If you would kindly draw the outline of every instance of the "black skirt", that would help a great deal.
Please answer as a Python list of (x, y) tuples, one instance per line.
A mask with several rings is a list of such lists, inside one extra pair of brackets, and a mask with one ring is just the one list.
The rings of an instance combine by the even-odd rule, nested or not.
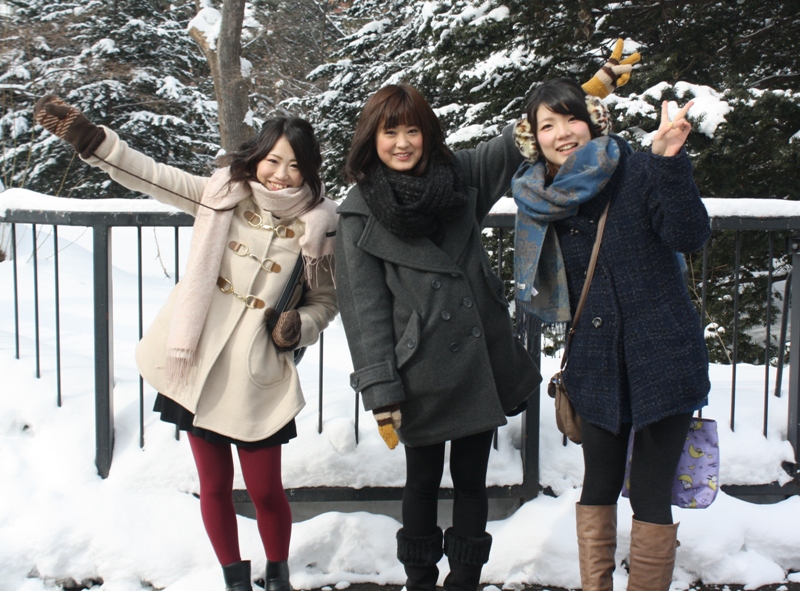
[(188, 432), (213, 444), (232, 444), (244, 449), (255, 449), (275, 446), (287, 443), (297, 436), (295, 419), (291, 420), (278, 431), (266, 439), (250, 442), (242, 441), (202, 428), (193, 425), (194, 414), (171, 399), (158, 393), (155, 402), (153, 410), (160, 414), (160, 419), (165, 422), (175, 424), (179, 430)]

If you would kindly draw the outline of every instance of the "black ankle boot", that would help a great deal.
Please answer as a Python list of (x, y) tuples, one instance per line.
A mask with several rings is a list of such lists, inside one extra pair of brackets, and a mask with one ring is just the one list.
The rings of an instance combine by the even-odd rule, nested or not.
[(492, 536), (486, 532), (481, 536), (466, 536), (455, 533), (452, 528), (448, 528), (444, 535), (444, 552), (448, 557), (450, 572), (444, 580), (444, 591), (476, 591), (480, 583), (482, 567), (488, 560), (492, 542)]
[(226, 587), (226, 591), (252, 591), (251, 578), (250, 580), (251, 569), (251, 565), (250, 561), (240, 561), (232, 564), (222, 566), (224, 580)]
[(443, 554), (443, 535), (441, 529), (437, 527), (435, 532), (428, 536), (407, 536), (402, 528), (397, 531), (397, 542), (398, 546), (397, 555), (398, 559), (404, 566), (407, 578), (406, 585), (406, 591), (434, 591), (439, 575), (437, 564)]
[(267, 563), (265, 581), (265, 591), (291, 591), (291, 587), (289, 579), (288, 561), (268, 562)]

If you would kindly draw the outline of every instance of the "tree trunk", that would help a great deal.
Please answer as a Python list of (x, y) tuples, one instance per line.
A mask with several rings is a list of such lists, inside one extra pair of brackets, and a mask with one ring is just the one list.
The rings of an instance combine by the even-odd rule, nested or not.
[(249, 106), (248, 96), (249, 92), (249, 85), (242, 75), (241, 66), (241, 34), (245, 4), (245, 0), (223, 0), (221, 29), (215, 48), (210, 47), (203, 33), (193, 27), (189, 31), (190, 35), (200, 47), (210, 65), (218, 107), (220, 139), (222, 148), (227, 152), (233, 151), (253, 135), (253, 130), (245, 121)]

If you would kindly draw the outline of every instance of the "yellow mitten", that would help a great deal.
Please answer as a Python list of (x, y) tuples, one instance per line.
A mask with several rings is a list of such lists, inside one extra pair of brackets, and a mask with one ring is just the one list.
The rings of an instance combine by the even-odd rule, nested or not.
[(401, 424), (401, 412), (398, 404), (393, 404), (373, 410), (373, 414), (378, 424), (379, 433), (389, 449), (393, 449), (397, 446), (399, 442), (396, 430), (400, 428)]
[(588, 94), (596, 96), (602, 99), (614, 92), (616, 88), (621, 87), (629, 81), (633, 65), (641, 60), (641, 55), (637, 52), (620, 61), (622, 54), (624, 41), (621, 37), (617, 41), (611, 56), (605, 65), (587, 82), (581, 86)]

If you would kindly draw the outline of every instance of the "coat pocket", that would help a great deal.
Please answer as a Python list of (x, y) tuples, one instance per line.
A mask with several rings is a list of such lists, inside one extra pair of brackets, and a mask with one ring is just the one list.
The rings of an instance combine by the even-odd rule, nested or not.
[(420, 326), (421, 324), (420, 315), (414, 310), (411, 315), (404, 331), (399, 341), (396, 345), (395, 350), (396, 366), (398, 369), (404, 366), (414, 355), (420, 346), (419, 338), (420, 336)]
[(258, 387), (271, 387), (282, 382), (291, 377), (291, 370), (286, 366), (294, 352), (279, 353), (267, 332), (266, 323), (262, 322), (258, 329), (256, 330), (247, 353), (247, 372), (251, 381)]
[(505, 295), (505, 283), (485, 264), (481, 264), (483, 273), (488, 285), (490, 292), (495, 300), (506, 308), (510, 305)]

